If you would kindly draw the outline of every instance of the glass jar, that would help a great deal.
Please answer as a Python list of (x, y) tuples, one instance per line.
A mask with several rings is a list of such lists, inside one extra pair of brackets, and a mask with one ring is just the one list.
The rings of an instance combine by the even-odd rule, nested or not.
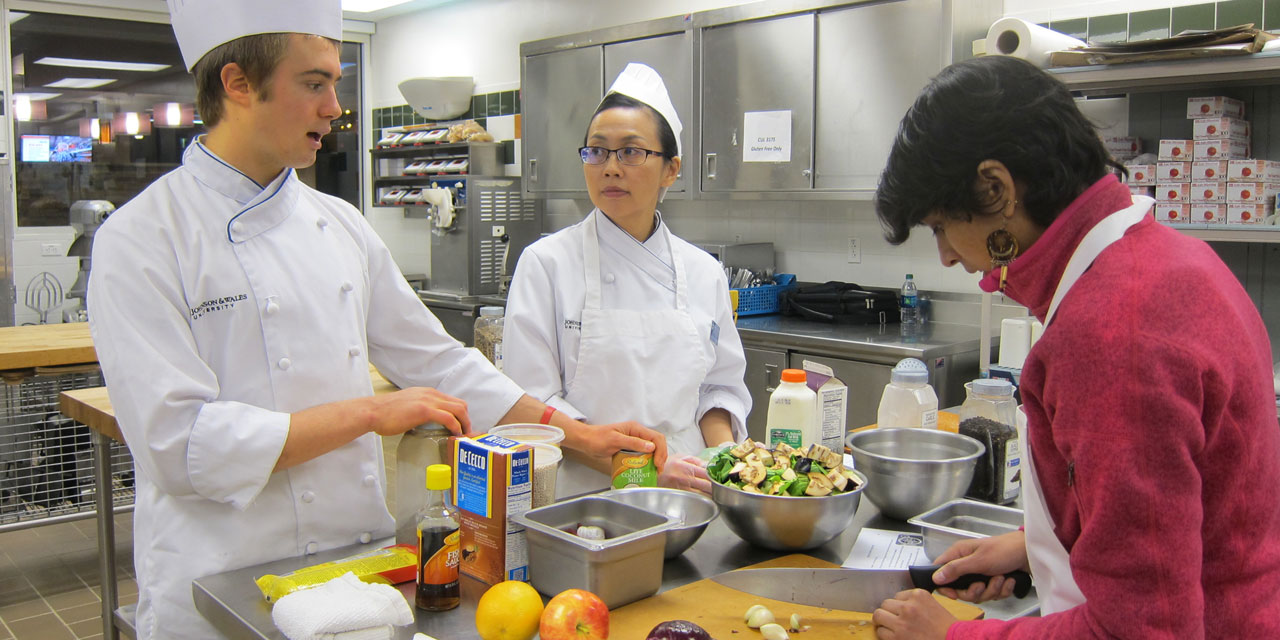
[(959, 433), (978, 439), (987, 449), (977, 462), (973, 479), (966, 496), (998, 504), (1012, 503), (1020, 493), (1020, 445), (1016, 428), (1016, 403), (1013, 397), (1014, 386), (1006, 379), (979, 379), (965, 384), (967, 397), (960, 410)]
[(425, 505), (427, 494), (425, 490), (426, 470), (430, 465), (446, 463), (448, 459), (447, 448), (451, 434), (443, 425), (428, 423), (416, 427), (403, 434), (396, 451), (396, 474), (395, 519), (396, 543), (417, 543), (416, 513)]
[(500, 306), (482, 306), (474, 325), (474, 343), (476, 348), (490, 360), (498, 370), (502, 371), (502, 339), (505, 308)]

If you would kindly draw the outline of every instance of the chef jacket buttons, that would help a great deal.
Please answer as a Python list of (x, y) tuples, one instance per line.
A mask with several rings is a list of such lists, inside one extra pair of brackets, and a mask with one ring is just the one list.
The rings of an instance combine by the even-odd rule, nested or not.
[(305, 553), (309, 555), (314, 554), (318, 552), (318, 542), (309, 542), (305, 548)]
[(234, 222), (231, 226), (231, 231), (236, 234), (240, 234), (243, 230), (243, 224), (240, 222)]
[(327, 219), (323, 218), (318, 218), (316, 222), (317, 226), (322, 229), (326, 227), (329, 223)]
[(366, 487), (371, 487), (375, 485), (377, 478), (371, 474), (364, 477), (363, 482)]
[(360, 534), (358, 538), (359, 542), (363, 544), (371, 541), (372, 537), (370, 533), (366, 532)]
[(274, 302), (269, 302), (265, 308), (265, 313), (268, 315), (273, 315), (279, 311), (279, 305)]
[(349, 356), (354, 357), (358, 357), (361, 353), (361, 349), (354, 346), (348, 349)]
[(304, 503), (310, 503), (314, 501), (315, 497), (314, 492), (308, 490), (303, 492), (300, 497)]
[(604, 282), (607, 284), (611, 284), (615, 282), (615, 278), (614, 274), (610, 273), (604, 276)]
[(286, 370), (291, 366), (291, 360), (288, 358), (281, 358), (278, 362), (279, 369)]
[(351, 282), (347, 281), (349, 282), (344, 282), (341, 286), (342, 292), (349, 292), (353, 290), (354, 286)]

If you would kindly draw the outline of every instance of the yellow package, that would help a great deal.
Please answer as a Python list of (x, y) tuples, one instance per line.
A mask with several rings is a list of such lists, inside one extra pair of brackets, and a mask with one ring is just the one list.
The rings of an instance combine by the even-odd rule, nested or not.
[(269, 574), (257, 578), (255, 582), (268, 602), (273, 602), (295, 591), (317, 586), (351, 571), (361, 580), (368, 583), (397, 584), (416, 579), (417, 551), (415, 546), (410, 544), (398, 544), (328, 562), (314, 565), (278, 576)]

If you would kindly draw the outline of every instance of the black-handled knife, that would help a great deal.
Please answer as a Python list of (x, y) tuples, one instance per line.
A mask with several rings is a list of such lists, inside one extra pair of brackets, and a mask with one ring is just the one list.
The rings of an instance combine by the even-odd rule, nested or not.
[[(932, 591), (941, 586), (962, 589), (976, 582), (990, 580), (990, 575), (969, 574), (945, 585), (936, 585), (931, 578), (939, 566), (918, 566), (907, 569), (790, 568), (743, 569), (712, 576), (712, 580), (725, 586), (761, 597), (800, 604), (852, 611), (867, 612), (874, 611), (885, 600), (904, 590), (918, 588)], [(1006, 575), (1015, 581), (1014, 595), (1020, 598), (1026, 596), (1032, 586), (1031, 576), (1021, 570)]]

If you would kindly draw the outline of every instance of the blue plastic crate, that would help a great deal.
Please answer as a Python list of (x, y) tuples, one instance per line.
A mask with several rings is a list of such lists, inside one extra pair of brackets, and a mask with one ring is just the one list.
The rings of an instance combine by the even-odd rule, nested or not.
[(781, 299), (784, 292), (796, 287), (796, 276), (792, 274), (779, 274), (774, 275), (775, 284), (746, 288), (734, 289), (738, 294), (737, 314), (741, 316), (758, 315), (776, 313), (781, 310)]

